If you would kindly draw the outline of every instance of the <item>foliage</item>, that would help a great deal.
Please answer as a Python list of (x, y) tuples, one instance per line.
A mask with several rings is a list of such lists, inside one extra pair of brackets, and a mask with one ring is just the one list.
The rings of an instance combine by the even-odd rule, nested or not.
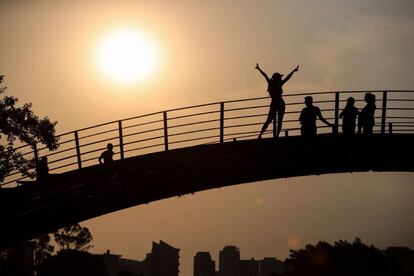
[(326, 242), (321, 241), (314, 245), (308, 245), (304, 248), (296, 251), (291, 250), (290, 256), (286, 261), (292, 271), (287, 275), (292, 275), (311, 276), (316, 275), (320, 276), (329, 275), (338, 275), (342, 276), (349, 275), (402, 275), (401, 268), (395, 263), (393, 259), (387, 257), (382, 251), (377, 248), (363, 244), (360, 239), (356, 239), (351, 243), (341, 240), (331, 245)]
[(37, 267), (42, 264), (45, 260), (51, 256), (52, 256), (54, 250), (54, 246), (49, 242), (51, 242), (51, 238), (49, 234), (48, 234), (40, 236), (36, 239), (33, 240), (34, 248), (34, 263), (35, 267)]
[[(26, 144), (33, 145), (38, 142), (45, 145), (49, 150), (55, 150), (58, 146), (57, 144), (58, 140), (55, 136), (55, 127), (58, 122), (51, 122), (48, 117), (40, 118), (33, 113), (31, 103), (27, 103), (20, 107), (18, 105), (18, 98), (11, 96), (4, 96), (0, 101), (0, 182), (4, 181), (4, 179), (11, 171), (18, 170), (23, 174), (33, 177), (33, 173), (28, 172), (35, 167), (35, 159), (27, 159), (18, 149), (16, 145), (16, 141), (22, 144)], [(7, 87), (3, 86), (4, 75), (0, 75), (0, 94), (4, 94)]]
[(74, 224), (60, 229), (54, 233), (54, 237), (55, 241), (61, 250), (67, 250), (69, 249), (81, 251), (85, 251), (91, 248), (90, 242), (93, 240), (92, 236), (88, 228), (80, 226), (79, 224)]
[(70, 276), (74, 275), (81, 276), (108, 276), (105, 270), (105, 265), (102, 258), (98, 256), (83, 251), (67, 250), (61, 250), (56, 255), (49, 258), (41, 265), (37, 273), (38, 276), (53, 276), (57, 275), (62, 276)]
[(33, 265), (33, 250), (34, 246), (33, 242), (29, 241), (25, 241), (15, 246), (1, 251), (0, 254), (0, 275), (5, 276), (28, 275), (33, 275), (34, 268)]

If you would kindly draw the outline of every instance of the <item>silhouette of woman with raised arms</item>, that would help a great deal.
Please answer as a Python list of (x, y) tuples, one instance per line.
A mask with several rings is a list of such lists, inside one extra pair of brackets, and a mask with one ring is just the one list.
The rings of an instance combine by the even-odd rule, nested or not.
[(276, 136), (279, 136), (280, 132), (282, 128), (282, 124), (285, 111), (285, 103), (282, 97), (283, 90), (282, 87), (292, 76), (299, 69), (299, 65), (283, 79), (282, 78), (283, 75), (277, 72), (272, 75), (272, 78), (269, 78), (265, 72), (261, 69), (257, 63), (255, 69), (259, 70), (259, 72), (263, 75), (266, 80), (268, 84), (268, 88), (267, 90), (271, 98), (271, 101), (268, 116), (259, 134), (258, 139), (260, 139), (270, 123), (274, 120), (276, 120), (276, 111), (277, 113), (277, 129)]

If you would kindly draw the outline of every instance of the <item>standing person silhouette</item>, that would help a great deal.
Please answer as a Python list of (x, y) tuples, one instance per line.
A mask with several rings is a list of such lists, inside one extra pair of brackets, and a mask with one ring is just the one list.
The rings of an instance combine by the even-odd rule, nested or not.
[(316, 136), (317, 132), (316, 120), (318, 118), (323, 122), (329, 126), (333, 126), (325, 119), (324, 119), (319, 108), (319, 107), (313, 105), (313, 99), (311, 96), (307, 96), (306, 98), (305, 96), (305, 101), (306, 107), (302, 110), (300, 115), (299, 120), (301, 124), (301, 135), (304, 136), (310, 137), (311, 136)]
[(102, 164), (102, 159), (104, 164), (108, 164), (113, 163), (113, 156), (114, 154), (113, 149), (113, 145), (112, 143), (108, 143), (107, 146), (107, 150), (101, 153), (100, 157), (98, 159), (99, 163)]
[(285, 111), (285, 103), (282, 97), (283, 90), (282, 87), (292, 76), (299, 69), (299, 65), (283, 79), (282, 78), (283, 75), (277, 72), (272, 75), (272, 78), (269, 78), (265, 72), (261, 69), (257, 63), (255, 68), (263, 75), (266, 80), (268, 84), (268, 88), (267, 90), (271, 98), (271, 101), (268, 115), (266, 120), (259, 134), (258, 139), (260, 139), (270, 123), (271, 122), (276, 119), (276, 111), (277, 113), (277, 129), (276, 136), (279, 136), (280, 132), (282, 128), (282, 124)]
[(376, 99), (374, 94), (370, 93), (366, 93), (364, 99), (366, 103), (367, 103), (365, 107), (360, 111), (358, 119), (358, 133), (361, 133), (361, 128), (364, 134), (372, 134), (373, 132), (373, 128), (375, 124), (375, 121), (374, 116), (376, 108), (375, 101)]
[(352, 96), (347, 99), (347, 103), (345, 107), (339, 115), (340, 118), (343, 118), (342, 130), (344, 135), (353, 135), (355, 132), (356, 119), (358, 115), (358, 110), (359, 109), (354, 106), (355, 102), (355, 100)]

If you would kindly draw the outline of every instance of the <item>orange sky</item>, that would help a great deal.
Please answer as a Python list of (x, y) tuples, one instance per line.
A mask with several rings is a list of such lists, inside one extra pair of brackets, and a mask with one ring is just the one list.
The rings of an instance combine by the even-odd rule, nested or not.
[[(17, 96), (24, 102), (33, 102), (35, 113), (58, 121), (57, 133), (64, 132), (111, 120), (182, 106), (240, 98), (265, 96), (266, 84), (254, 69), (256, 61), (268, 72), (279, 71), (285, 73), (300, 63), (300, 71), (285, 87), (285, 94), (303, 91), (342, 90), (413, 89), (414, 41), (414, 4), (411, 0), (323, 1), (205, 1), (201, 3), (192, 1), (88, 1), (4, 1), (0, 1), (0, 25), (2, 29), (2, 40), (0, 44), (0, 73), (5, 74), (9, 94)], [(403, 245), (414, 247), (414, 226), (409, 211), (413, 209), (414, 188), (412, 184), (413, 175), (408, 173), (380, 174), (366, 173), (288, 179), (209, 191), (177, 199), (166, 200), (112, 214), (86, 222), (95, 236), (94, 251), (101, 252), (108, 248), (129, 258), (143, 258), (154, 240), (162, 239), (181, 249), (182, 262), (181, 275), (191, 275), (192, 257), (197, 250), (211, 250), (216, 260), (219, 249), (228, 244), (239, 245), (243, 258), (270, 256), (286, 257), (288, 250), (287, 240), (293, 235), (299, 239), (301, 245), (320, 240), (352, 239), (357, 236), (378, 246)], [(100, 38), (112, 29), (120, 26), (134, 27), (150, 37), (160, 50), (160, 67), (146, 82), (123, 88), (101, 74), (92, 58)]]

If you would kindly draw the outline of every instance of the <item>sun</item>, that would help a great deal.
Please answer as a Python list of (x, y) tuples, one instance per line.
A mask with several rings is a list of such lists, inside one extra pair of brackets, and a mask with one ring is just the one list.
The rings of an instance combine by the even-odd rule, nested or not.
[(98, 45), (96, 52), (96, 61), (99, 68), (107, 77), (122, 85), (130, 85), (135, 83), (144, 81), (146, 79), (156, 70), (158, 63), (158, 53), (156, 48), (154, 45), (145, 35), (134, 29), (118, 29), (107, 34)]

